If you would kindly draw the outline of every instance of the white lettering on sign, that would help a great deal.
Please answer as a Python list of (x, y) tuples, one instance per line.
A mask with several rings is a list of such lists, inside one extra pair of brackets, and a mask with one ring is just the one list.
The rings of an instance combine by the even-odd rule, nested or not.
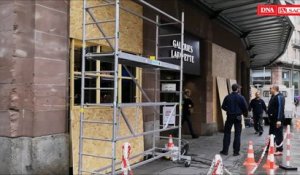
[(270, 7), (272, 8), (264, 7), (266, 8), (261, 8), (261, 12), (264, 13), (274, 13), (274, 11), (275, 13), (274, 8)]
[[(193, 63), (195, 62), (194, 57), (195, 56), (191, 55), (193, 52), (194, 51), (192, 46), (188, 44), (184, 43), (183, 44), (183, 50), (189, 53), (183, 53), (183, 61)], [(176, 50), (171, 50), (171, 58), (180, 59), (181, 57), (181, 52)], [(173, 39), (172, 44), (175, 49), (181, 49), (181, 42), (176, 40), (174, 40)]]

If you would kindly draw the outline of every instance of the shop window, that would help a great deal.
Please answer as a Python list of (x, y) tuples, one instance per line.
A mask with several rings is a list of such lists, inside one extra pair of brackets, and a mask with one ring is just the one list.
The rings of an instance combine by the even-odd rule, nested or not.
[[(102, 71), (111, 71), (115, 68), (113, 64), (94, 60), (86, 60), (85, 87), (96, 88), (114, 88), (114, 77), (112, 73)], [(71, 39), (72, 43), (77, 42), (77, 44), (73, 44), (71, 50), (71, 57), (74, 56), (71, 60), (71, 76), (70, 90), (73, 95), (73, 98), (71, 94), (71, 106), (80, 104), (81, 86), (81, 62), (82, 54), (81, 41)], [(118, 86), (119, 85), (118, 97), (118, 101), (124, 103), (141, 102), (140, 94), (134, 82), (127, 71), (119, 64)], [(95, 89), (91, 90), (85, 90), (85, 103), (112, 103), (113, 99), (114, 91), (105, 89)], [(135, 79), (136, 81), (140, 83), (141, 69), (133, 67), (127, 67)], [(86, 49), (86, 53), (92, 52), (96, 52), (101, 50), (99, 45), (94, 46), (90, 44)]]

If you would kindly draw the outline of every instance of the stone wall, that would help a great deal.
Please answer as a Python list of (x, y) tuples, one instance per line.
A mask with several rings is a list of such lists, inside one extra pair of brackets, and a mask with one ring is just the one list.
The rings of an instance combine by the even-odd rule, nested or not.
[[(30, 174), (34, 172), (41, 174), (52, 174), (59, 173), (66, 174), (68, 167), (68, 150), (66, 149), (56, 152), (55, 145), (63, 144), (63, 146), (68, 147), (67, 127), (67, 109), (68, 69), (68, 23), (69, 5), (67, 0), (17, 0), (13, 1), (7, 0), (2, 0), (0, 4), (1, 13), (0, 14), (1, 23), (0, 32), (1, 39), (0, 44), (0, 95), (1, 93), (0, 103), (0, 145), (8, 145), (9, 151), (0, 153), (6, 168), (1, 169), (1, 173), (14, 174)], [(50, 153), (52, 156), (57, 155), (61, 156), (56, 159), (48, 159), (48, 161), (41, 161), (35, 160), (35, 156), (41, 159), (48, 157)], [(55, 147), (51, 149), (38, 152), (41, 149), (45, 148), (44, 141)], [(58, 139), (53, 140), (52, 135), (57, 134)], [(38, 139), (42, 135), (44, 139)]]

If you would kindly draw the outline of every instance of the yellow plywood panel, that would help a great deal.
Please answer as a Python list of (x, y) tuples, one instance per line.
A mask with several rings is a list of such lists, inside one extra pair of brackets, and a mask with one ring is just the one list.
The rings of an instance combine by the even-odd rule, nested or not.
[[(219, 98), (220, 106), (221, 108), (224, 98), (228, 95), (228, 91), (226, 79), (227, 78), (217, 77), (217, 83)], [(223, 125), (223, 126), (225, 125), (226, 117), (226, 111), (225, 111), (222, 109), (220, 109), (222, 113)]]
[[(79, 133), (79, 114), (80, 108), (75, 106), (71, 113), (72, 148), (73, 162), (73, 170), (76, 175), (78, 171), (78, 165)], [(112, 143), (107, 142), (84, 140), (83, 147), (83, 152), (89, 154), (94, 154), (104, 156), (111, 157), (112, 153)], [(84, 124), (84, 128), (83, 135), (86, 137), (102, 138), (111, 139), (112, 135), (112, 125), (88, 124)], [(84, 111), (86, 120), (94, 120), (112, 122), (112, 118), (113, 110), (110, 108), (85, 108)], [(127, 108), (123, 110), (127, 117), (130, 122), (133, 129), (137, 133), (143, 132), (143, 125), (142, 110), (139, 108)], [(132, 149), (132, 154), (130, 155), (135, 155), (144, 151), (144, 147), (143, 136), (135, 138), (117, 142), (117, 150), (116, 148), (117, 161), (121, 161), (122, 151), (122, 144), (125, 142), (130, 142)], [(96, 170), (100, 168), (111, 164), (111, 160), (83, 156), (83, 169), (88, 171), (92, 171)], [(117, 121), (120, 123), (117, 132), (119, 136), (128, 136), (131, 134), (126, 124), (122, 117)], [(129, 160), (131, 164), (141, 161), (142, 157)], [(117, 168), (121, 168), (118, 165)]]
[[(130, 52), (138, 54), (142, 54), (143, 48), (143, 20), (138, 17), (128, 13), (120, 9), (120, 43), (119, 45), (121, 50)], [(70, 38), (82, 40), (82, 14), (83, 0), (70, 0)], [(92, 11), (97, 21), (109, 20), (115, 18), (115, 5), (98, 8), (94, 8)], [(130, 9), (136, 13), (142, 15), (143, 13), (143, 7), (135, 3), (130, 0), (121, 0), (121, 5), (126, 8)], [(96, 25), (88, 25), (86, 31), (87, 31), (86, 36), (88, 38), (99, 38), (103, 36), (99, 31)], [(101, 25), (104, 31), (107, 36), (114, 36), (114, 23), (103, 23)], [(105, 2), (102, 0), (91, 0), (87, 1), (87, 6), (93, 6), (98, 5)], [(109, 46), (105, 40), (97, 40), (96, 43), (106, 46)], [(90, 16), (87, 13), (87, 22), (93, 22)], [(113, 46), (114, 44), (114, 40), (110, 40)]]

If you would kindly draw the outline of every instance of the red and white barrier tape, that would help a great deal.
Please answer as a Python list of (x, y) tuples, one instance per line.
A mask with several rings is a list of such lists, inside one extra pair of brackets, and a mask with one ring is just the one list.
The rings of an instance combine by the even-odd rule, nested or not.
[(275, 141), (275, 144), (276, 148), (284, 146), (283, 145), (283, 144), (287, 137), (287, 130), (284, 135), (284, 138), (282, 142), (278, 145), (277, 145)]
[(268, 145), (269, 145), (270, 138), (269, 135), (266, 139), (266, 142), (264, 147), (263, 150), (262, 154), (260, 158), (257, 163), (257, 165), (255, 165), (255, 166), (251, 172), (251, 174), (255, 174), (254, 173), (257, 169), (261, 163), (263, 159), (263, 158), (265, 155)]
[(127, 142), (125, 142), (122, 146), (122, 164), (121, 162), (122, 171), (123, 171), (122, 175), (133, 175), (130, 165), (129, 160), (130, 155), (131, 151), (131, 145)]
[(223, 174), (223, 170), (226, 174), (231, 175), (231, 173), (224, 167), (221, 156), (218, 154), (216, 154), (214, 160), (213, 160), (210, 168), (207, 174), (208, 175), (218, 175)]

